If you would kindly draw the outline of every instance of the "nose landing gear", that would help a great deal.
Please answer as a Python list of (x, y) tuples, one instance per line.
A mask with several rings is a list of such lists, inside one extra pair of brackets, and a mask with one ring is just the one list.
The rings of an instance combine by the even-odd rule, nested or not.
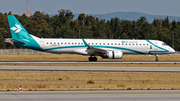
[(91, 57), (93, 56), (89, 57), (89, 61), (97, 61), (97, 57)]
[(155, 61), (159, 61), (158, 56), (160, 55), (155, 55), (156, 57)]

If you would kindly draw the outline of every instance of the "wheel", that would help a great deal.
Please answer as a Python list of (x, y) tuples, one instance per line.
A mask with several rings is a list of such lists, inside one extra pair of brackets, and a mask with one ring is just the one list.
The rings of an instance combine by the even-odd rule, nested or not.
[(89, 57), (88, 60), (91, 61), (94, 59), (91, 57)]
[(159, 61), (157, 54), (156, 57), (155, 61)]
[(97, 61), (97, 58), (95, 57), (93, 57), (93, 61)]
[(97, 61), (97, 58), (95, 57), (89, 57), (89, 59), (88, 57), (89, 61)]
[(155, 61), (159, 61), (160, 60), (156, 58)]

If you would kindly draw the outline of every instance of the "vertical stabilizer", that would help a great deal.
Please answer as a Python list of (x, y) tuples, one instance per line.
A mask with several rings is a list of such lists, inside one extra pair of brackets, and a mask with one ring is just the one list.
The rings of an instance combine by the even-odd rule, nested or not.
[(15, 17), (14, 15), (7, 15), (10, 28), (12, 39), (13, 39), (23, 42), (29, 42), (31, 37), (30, 35), (26, 30), (21, 24)]
[(37, 50), (42, 50), (42, 49), (38, 43), (39, 43), (39, 38), (38, 38), (34, 36), (29, 34), (27, 31), (16, 18), (14, 15), (7, 15), (8, 20), (11, 34), (12, 38), (12, 40), (10, 41), (12, 41), (14, 45), (22, 47), (24, 47)]

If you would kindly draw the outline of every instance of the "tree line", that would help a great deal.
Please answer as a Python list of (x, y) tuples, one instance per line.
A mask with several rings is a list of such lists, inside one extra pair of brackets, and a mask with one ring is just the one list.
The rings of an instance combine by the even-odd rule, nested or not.
[[(80, 14), (79, 15), (77, 19), (73, 20), (74, 16), (72, 11), (68, 10), (60, 9), (62, 10), (58, 10), (58, 14), (54, 16), (51, 16), (43, 12), (37, 11), (31, 16), (29, 17), (24, 14), (20, 16), (21, 15), (14, 14), (16, 18), (17, 18), (30, 34), (34, 35), (41, 38), (79, 38), (79, 32), (80, 34), (80, 38), (99, 39), (147, 39), (160, 40), (166, 43), (171, 46), (173, 46), (173, 33), (174, 35), (174, 49), (179, 52), (180, 48), (180, 22), (175, 20), (171, 21), (168, 17), (168, 16), (164, 19), (162, 19), (154, 18), (154, 20), (151, 24), (147, 21), (146, 17), (143, 16), (136, 20), (131, 21), (127, 20), (123, 20), (119, 18), (112, 18), (108, 20), (103, 19), (82, 13)], [(5, 43), (4, 42), (4, 38), (10, 38), (11, 36), (9, 27), (6, 14), (7, 15), (11, 15), (13, 13), (9, 12), (4, 14), (0, 12), (0, 47), (1, 49), (8, 48), (18, 48)]]

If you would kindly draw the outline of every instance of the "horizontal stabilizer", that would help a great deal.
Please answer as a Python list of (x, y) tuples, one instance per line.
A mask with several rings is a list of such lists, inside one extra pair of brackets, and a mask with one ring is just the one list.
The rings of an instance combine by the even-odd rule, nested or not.
[(25, 44), (25, 43), (11, 38), (5, 38), (4, 42), (8, 43), (12, 43), (11, 44), (15, 42), (16, 43)]

